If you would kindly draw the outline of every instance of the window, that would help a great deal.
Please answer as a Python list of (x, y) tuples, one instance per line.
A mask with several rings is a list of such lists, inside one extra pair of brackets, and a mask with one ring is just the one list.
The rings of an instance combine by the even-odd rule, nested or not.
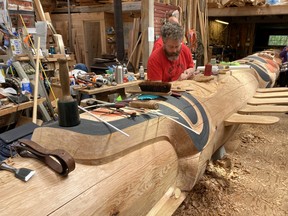
[(288, 35), (270, 35), (269, 38), (268, 45), (271, 46), (286, 46), (288, 43)]

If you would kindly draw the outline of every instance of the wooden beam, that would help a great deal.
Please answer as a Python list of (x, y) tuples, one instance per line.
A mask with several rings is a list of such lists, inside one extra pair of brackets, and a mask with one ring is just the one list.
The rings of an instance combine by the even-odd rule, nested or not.
[[(83, 13), (102, 12), (110, 12), (112, 13), (114, 11), (113, 6), (113, 4), (107, 4), (103, 5), (99, 5), (85, 6), (80, 6), (74, 7), (76, 6), (71, 6), (70, 11), (72, 13)], [(138, 2), (123, 2), (122, 5), (122, 11), (125, 12), (137, 11), (141, 11), (141, 1), (136, 1)], [(69, 9), (65, 8), (56, 8), (54, 9), (52, 14), (63, 13), (67, 13)]]
[(46, 18), (43, 10), (42, 5), (40, 1), (41, 0), (35, 0), (34, 2), (36, 9), (36, 10), (38, 13), (39, 17), (41, 21), (46, 21)]
[[(274, 14), (276, 15), (258, 16), (250, 16), (226, 17), (228, 16), (222, 17), (217, 17), (224, 21), (226, 21), (230, 23), (240, 24), (259, 23), (278, 23), (276, 24), (283, 23), (287, 23), (288, 17), (288, 15), (278, 15)], [(216, 17), (210, 17), (209, 16), (210, 20), (216, 19)]]
[[(147, 34), (149, 34), (149, 27), (154, 27), (154, 3), (151, 7), (151, 0), (147, 1), (140, 1), (142, 2), (141, 17), (141, 32)], [(143, 51), (142, 60), (144, 68), (146, 68), (148, 59), (153, 47), (154, 42), (149, 42), (149, 40), (145, 40), (143, 44)], [(151, 22), (151, 18), (153, 21), (153, 22)], [(147, 30), (148, 28), (148, 31), (144, 31)], [(146, 37), (146, 38), (150, 39), (147, 37)]]
[(121, 0), (114, 0), (114, 22), (116, 38), (116, 54), (117, 59), (121, 62), (123, 62), (125, 54), (124, 45), (124, 40), (123, 27), (122, 8), (122, 4)]
[(237, 7), (217, 8), (209, 8), (208, 11), (208, 16), (211, 17), (221, 17), (250, 16), (254, 16), (273, 15), (287, 15), (288, 13), (288, 5), (276, 5), (274, 6), (253, 6)]

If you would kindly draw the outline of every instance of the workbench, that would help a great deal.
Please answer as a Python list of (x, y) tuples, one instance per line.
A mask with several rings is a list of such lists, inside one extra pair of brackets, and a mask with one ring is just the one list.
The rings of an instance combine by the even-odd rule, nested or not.
[[(1, 128), (14, 123), (17, 123), (19, 119), (16, 114), (20, 111), (28, 109), (33, 107), (34, 101), (30, 101), (26, 102), (9, 106), (5, 105), (1, 106), (0, 109), (0, 128)], [(38, 105), (42, 103), (46, 100), (45, 98), (41, 98), (37, 100), (37, 103)], [(0, 130), (0, 133), (4, 131)]]
[(80, 101), (81, 96), (84, 95), (93, 95), (93, 97), (97, 97), (97, 99), (108, 101), (108, 95), (116, 93), (118, 93), (122, 98), (126, 96), (126, 89), (131, 88), (138, 87), (139, 83), (143, 82), (143, 80), (135, 80), (137, 81), (132, 81), (121, 84), (117, 84), (116, 86), (110, 86), (104, 85), (98, 88), (89, 89), (87, 88), (74, 88), (75, 91), (77, 91), (77, 96)]

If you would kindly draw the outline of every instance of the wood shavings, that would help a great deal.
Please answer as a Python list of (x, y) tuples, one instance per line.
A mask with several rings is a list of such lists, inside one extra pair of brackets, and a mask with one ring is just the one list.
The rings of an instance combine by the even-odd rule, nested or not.
[(204, 76), (203, 74), (199, 74), (195, 76), (193, 80), (197, 82), (208, 82), (214, 79), (214, 77), (212, 76)]
[(221, 74), (225, 74), (231, 70), (227, 69), (221, 69), (217, 71), (219, 72), (217, 73)]

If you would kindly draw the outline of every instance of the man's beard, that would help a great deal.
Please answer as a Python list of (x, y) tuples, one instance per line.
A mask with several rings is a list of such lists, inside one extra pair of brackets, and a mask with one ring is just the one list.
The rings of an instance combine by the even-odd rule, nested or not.
[(173, 61), (177, 60), (179, 56), (180, 52), (180, 50), (176, 52), (167, 52), (167, 51), (164, 47), (164, 50), (165, 54), (168, 59), (168, 60)]

